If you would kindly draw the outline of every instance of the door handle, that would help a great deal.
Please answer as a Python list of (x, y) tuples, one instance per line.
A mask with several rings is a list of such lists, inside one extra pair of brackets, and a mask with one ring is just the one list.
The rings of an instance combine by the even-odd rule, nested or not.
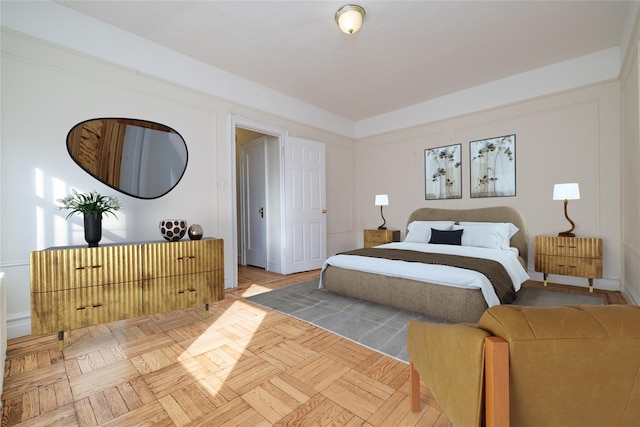
[(261, 216), (261, 218), (264, 218), (264, 209), (262, 206), (259, 210), (259, 212)]

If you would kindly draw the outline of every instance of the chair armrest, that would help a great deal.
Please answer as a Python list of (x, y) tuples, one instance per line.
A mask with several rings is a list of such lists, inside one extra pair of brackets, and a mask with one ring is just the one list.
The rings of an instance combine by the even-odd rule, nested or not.
[(410, 363), (411, 387), (411, 407), (414, 411), (420, 409), (420, 376), (453, 424), (463, 426), (481, 426), (482, 400), (484, 372), (484, 339), (490, 334), (470, 324), (439, 324), (410, 321), (407, 334), (407, 347)]
[(485, 338), (485, 403), (486, 427), (509, 427), (509, 417), (509, 349), (507, 341), (499, 337), (492, 336)]

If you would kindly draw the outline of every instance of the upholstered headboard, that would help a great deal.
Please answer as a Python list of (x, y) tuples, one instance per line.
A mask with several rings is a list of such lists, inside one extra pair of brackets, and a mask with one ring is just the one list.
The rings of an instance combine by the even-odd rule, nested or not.
[(507, 206), (500, 206), (496, 207), (492, 207), (472, 209), (460, 209), (420, 208), (412, 212), (408, 218), (407, 225), (414, 221), (431, 221), (452, 220), (458, 222), (465, 221), (488, 222), (504, 222), (513, 223), (519, 230), (511, 239), (511, 246), (518, 248), (520, 256), (523, 260), (526, 266), (528, 262), (528, 242), (527, 227), (525, 219), (521, 212), (515, 208)]

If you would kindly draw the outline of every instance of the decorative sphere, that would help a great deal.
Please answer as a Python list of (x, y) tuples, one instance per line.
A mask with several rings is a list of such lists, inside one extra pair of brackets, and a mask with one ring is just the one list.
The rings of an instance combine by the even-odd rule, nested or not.
[(168, 219), (160, 221), (159, 227), (160, 232), (165, 239), (171, 241), (177, 241), (181, 239), (185, 234), (187, 230), (187, 225), (186, 220), (182, 219)]
[(189, 227), (188, 231), (188, 235), (191, 240), (200, 240), (203, 236), (203, 231), (202, 227), (198, 224), (193, 224)]

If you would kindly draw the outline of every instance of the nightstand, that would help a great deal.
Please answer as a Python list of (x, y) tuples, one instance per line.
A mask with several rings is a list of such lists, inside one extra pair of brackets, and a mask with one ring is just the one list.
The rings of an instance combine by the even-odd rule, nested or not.
[(372, 229), (364, 229), (364, 247), (367, 248), (387, 243), (400, 241), (400, 230)]
[(589, 291), (593, 293), (593, 278), (603, 278), (602, 238), (590, 238), (543, 236), (534, 236), (534, 251), (535, 271), (544, 273), (544, 283), (546, 287), (548, 274), (555, 274), (589, 278)]

